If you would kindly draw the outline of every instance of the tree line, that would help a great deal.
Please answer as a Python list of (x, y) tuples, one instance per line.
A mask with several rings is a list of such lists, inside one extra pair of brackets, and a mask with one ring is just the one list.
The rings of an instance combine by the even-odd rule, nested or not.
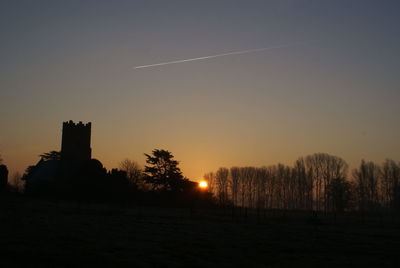
[[(221, 206), (233, 206), (245, 208), (291, 210), (335, 211), (400, 211), (400, 163), (389, 159), (380, 164), (362, 160), (358, 167), (350, 171), (347, 163), (342, 158), (324, 153), (315, 154), (298, 158), (292, 166), (282, 164), (260, 167), (242, 167), (220, 168), (215, 172), (209, 172), (203, 176), (208, 183), (208, 194), (202, 193), (202, 197)], [(42, 160), (36, 165), (28, 167), (22, 177), (25, 194), (72, 196), (83, 199), (137, 199), (156, 200), (175, 199), (179, 196), (181, 203), (201, 197), (197, 183), (189, 180), (182, 173), (179, 167), (179, 163), (169, 151), (156, 149), (146, 155), (146, 164), (143, 169), (136, 161), (124, 159), (117, 168), (107, 171), (99, 161), (94, 159), (83, 163), (73, 172), (63, 173), (61, 168), (53, 180), (37, 180), (43, 173), (40, 169), (42, 165), (54, 162), (60, 167), (62, 163), (59, 152), (53, 151), (40, 155)], [(1, 168), (1, 189), (6, 184), (8, 171), (4, 163)]]
[(376, 211), (381, 210), (400, 211), (400, 163), (388, 159), (380, 165), (375, 163), (362, 160), (358, 167), (349, 172), (348, 164), (342, 158), (324, 153), (318, 153), (304, 157), (300, 157), (292, 166), (280, 164), (262, 167), (231, 167), (230, 169), (222, 167), (215, 172), (209, 172), (203, 176), (208, 181), (209, 189), (214, 195), (218, 203), (223, 206), (229, 205), (250, 208), (294, 210), (335, 211), (355, 210), (362, 211)]
[(145, 203), (149, 204), (190, 205), (195, 201), (210, 204), (212, 203), (211, 195), (199, 190), (197, 182), (191, 181), (183, 175), (179, 167), (179, 163), (169, 151), (161, 149), (154, 149), (150, 154), (146, 154), (146, 164), (143, 169), (137, 162), (126, 158), (120, 163), (118, 168), (107, 170), (99, 160), (93, 159), (77, 162), (64, 161), (59, 151), (51, 151), (40, 155), (41, 160), (35, 165), (29, 166), (20, 179), (24, 182), (23, 193), (31, 196), (70, 199), (85, 201), (124, 201)]

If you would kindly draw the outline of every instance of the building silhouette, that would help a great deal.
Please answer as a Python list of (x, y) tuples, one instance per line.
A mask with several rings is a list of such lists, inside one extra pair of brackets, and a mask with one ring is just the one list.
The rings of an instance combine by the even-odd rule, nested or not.
[[(71, 120), (66, 122), (63, 122), (62, 129), (61, 152), (51, 151), (48, 158), (44, 159), (43, 156), (36, 165), (29, 167), (29, 170), (24, 179), (26, 180), (25, 191), (33, 193), (39, 191), (53, 191), (55, 186), (67, 189), (71, 186), (70, 181), (78, 177), (85, 172), (87, 173), (96, 168), (103, 165), (99, 161), (91, 158), (91, 123), (84, 124), (81, 122), (75, 123)], [(94, 164), (95, 168), (92, 167)]]
[(61, 160), (64, 162), (80, 162), (92, 159), (91, 158), (91, 122), (84, 124), (80, 121), (80, 122), (76, 124), (71, 120), (67, 122), (63, 122), (62, 134), (61, 153)]

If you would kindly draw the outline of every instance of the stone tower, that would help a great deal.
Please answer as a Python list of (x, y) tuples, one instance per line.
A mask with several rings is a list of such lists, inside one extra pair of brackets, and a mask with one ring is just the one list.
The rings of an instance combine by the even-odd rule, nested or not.
[(91, 123), (83, 124), (81, 121), (77, 124), (70, 120), (69, 122), (63, 122), (62, 136), (61, 153), (61, 160), (69, 162), (78, 162), (92, 159), (91, 158), (91, 149), (90, 145), (91, 135)]

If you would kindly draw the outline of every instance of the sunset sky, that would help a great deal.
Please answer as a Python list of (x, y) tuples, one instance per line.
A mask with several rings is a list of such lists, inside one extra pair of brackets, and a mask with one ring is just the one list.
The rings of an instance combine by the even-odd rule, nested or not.
[[(38, 162), (40, 153), (60, 149), (62, 122), (70, 120), (92, 122), (92, 143), (93, 157), (99, 159), (110, 170), (126, 157), (144, 165), (144, 154), (156, 148), (170, 150), (180, 162), (183, 173), (191, 179), (200, 179), (204, 173), (215, 170), (221, 166), (258, 166), (282, 163), (291, 164), (300, 156), (321, 152), (341, 156), (353, 167), (362, 159), (382, 162), (386, 157), (400, 161), (400, 15), (400, 1), (319, 1), (252, 0), (144, 1), (0, 1), (0, 153), (11, 172), (22, 172), (27, 166)], [(293, 45), (275, 49), (141, 69), (133, 67), (245, 50), (288, 45)]]

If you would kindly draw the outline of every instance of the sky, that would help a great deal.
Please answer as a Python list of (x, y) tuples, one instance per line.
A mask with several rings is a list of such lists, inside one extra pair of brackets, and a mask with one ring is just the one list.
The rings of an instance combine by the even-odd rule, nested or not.
[[(381, 162), (388, 158), (400, 161), (400, 77), (399, 73), (400, 51), (400, 1), (341, 0), (335, 1), (201, 0), (85, 1), (35, 1), (1, 0), (0, 8), (0, 153), (11, 172), (23, 172), (26, 167), (37, 162), (41, 153), (60, 149), (62, 122), (70, 120), (92, 122), (92, 153), (109, 169), (117, 167), (125, 157), (145, 165), (145, 154), (156, 148), (170, 150), (179, 162), (184, 175), (193, 180), (200, 179), (205, 173), (223, 166), (261, 166), (282, 163), (291, 165), (298, 157), (320, 152), (341, 156), (354, 168), (362, 159)], [(134, 67), (166, 62), (282, 45), (287, 47), (140, 69)]]

